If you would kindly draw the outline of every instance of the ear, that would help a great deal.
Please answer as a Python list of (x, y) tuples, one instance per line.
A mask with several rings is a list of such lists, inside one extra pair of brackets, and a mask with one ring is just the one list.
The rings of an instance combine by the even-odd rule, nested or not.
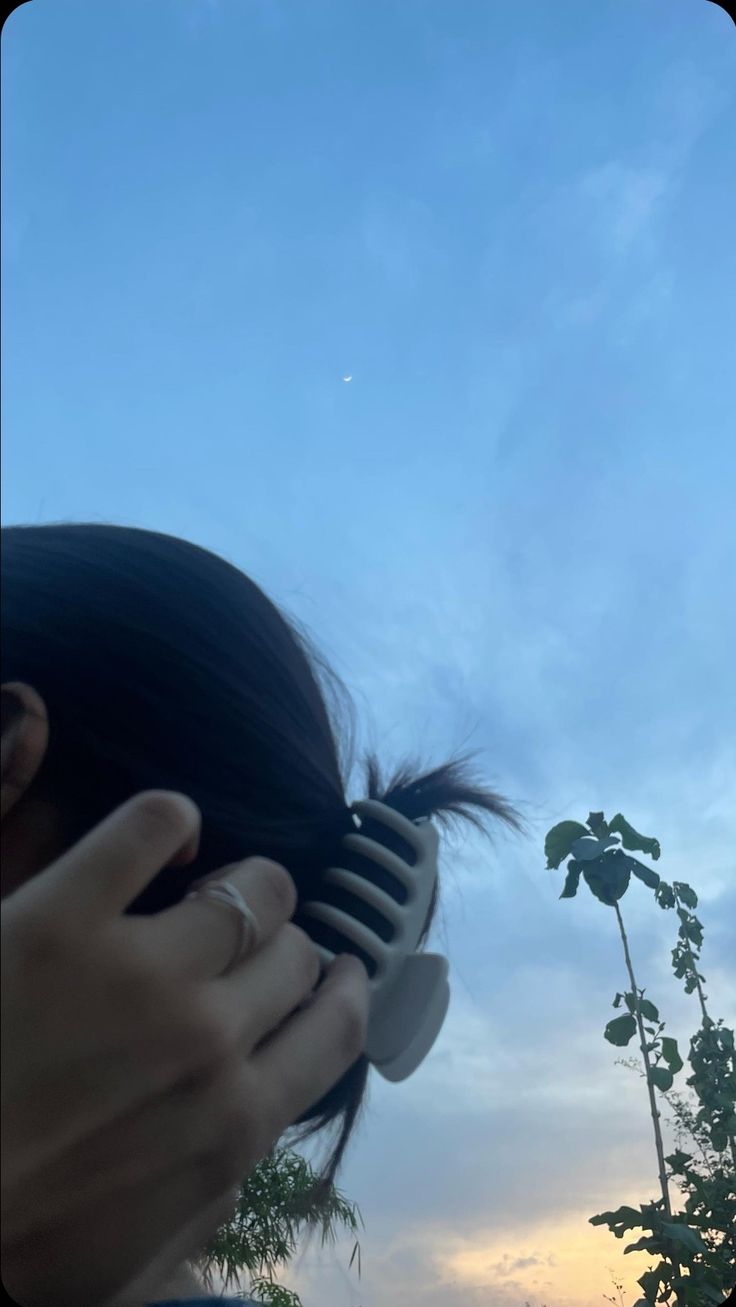
[(9, 682), (2, 685), (2, 717), (0, 737), (0, 820), (4, 820), (27, 791), (39, 770), (47, 749), (49, 732), (46, 706), (37, 691), (23, 682)]

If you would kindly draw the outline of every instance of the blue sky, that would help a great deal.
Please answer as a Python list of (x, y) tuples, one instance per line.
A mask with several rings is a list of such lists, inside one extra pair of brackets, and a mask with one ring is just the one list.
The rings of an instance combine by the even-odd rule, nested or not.
[[(528, 813), (530, 837), (486, 846), (471, 836), (446, 849), (443, 941), (451, 952), (454, 1001), (443, 1036), (423, 1070), (402, 1088), (380, 1086), (341, 1181), (367, 1221), (361, 1285), (338, 1254), (309, 1255), (289, 1279), (326, 1307), (405, 1307), (421, 1293), (429, 1306), (587, 1307), (611, 1289), (607, 1268), (623, 1266), (618, 1243), (585, 1223), (594, 1210), (651, 1196), (655, 1180), (640, 1089), (599, 1037), (623, 976), (610, 916), (595, 902), (560, 903), (540, 847), (553, 821), (616, 808), (663, 842), (663, 875), (689, 879), (702, 891), (707, 973), (719, 1011), (734, 1017), (726, 932), (734, 913), (736, 738), (733, 487), (736, 483), (733, 212), (736, 44), (728, 16), (704, 0), (541, 0), (521, 6), (427, 0), (288, 0), (30, 0), (3, 28), (3, 521), (114, 520), (188, 536), (235, 561), (308, 625), (355, 695), (365, 734), (388, 762), (418, 751), (434, 762), (464, 746), (481, 750), (479, 766)], [(683, 1038), (695, 1015), (670, 982), (664, 922), (640, 898), (627, 904), (642, 966)]]

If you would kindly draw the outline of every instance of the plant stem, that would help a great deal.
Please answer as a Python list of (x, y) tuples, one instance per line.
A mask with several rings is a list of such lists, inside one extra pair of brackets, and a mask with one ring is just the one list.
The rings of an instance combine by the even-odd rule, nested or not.
[(618, 902), (614, 904), (623, 946), (628, 973), (635, 1005), (635, 1018), (639, 1033), (642, 1056), (645, 1065), (647, 1086), (654, 1132), (660, 1183), (665, 1210), (668, 1217), (672, 1216), (660, 1123), (660, 1115), (657, 1108), (655, 1093), (650, 1077), (651, 1066), (646, 1045), (647, 1044), (639, 1002), (639, 993), (634, 974), (627, 939)]

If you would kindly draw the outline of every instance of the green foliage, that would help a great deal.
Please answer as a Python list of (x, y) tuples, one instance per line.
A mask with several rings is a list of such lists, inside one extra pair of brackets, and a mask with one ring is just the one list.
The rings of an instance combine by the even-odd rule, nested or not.
[(656, 861), (660, 858), (661, 850), (659, 841), (655, 838), (642, 836), (633, 829), (620, 812), (612, 820), (608, 826), (610, 832), (620, 834), (623, 847), (631, 851), (640, 851), (650, 856)]
[[(649, 1082), (660, 1091), (666, 1091), (671, 1088), (674, 1076), (683, 1066), (676, 1039), (662, 1034), (666, 1024), (659, 1021), (659, 1011), (655, 1004), (645, 998), (643, 991), (617, 993), (613, 1001), (614, 1008), (618, 1008), (623, 999), (629, 1013), (610, 1021), (605, 1028), (604, 1035), (607, 1041), (619, 1047), (627, 1046), (638, 1030), (637, 1020), (641, 1018), (643, 1031), (648, 1037), (644, 1042), (644, 1049), (650, 1062)], [(658, 1022), (658, 1026), (643, 1026), (643, 1021)], [(665, 1062), (666, 1067), (659, 1064)]]
[(638, 1301), (646, 1307), (650, 1304), (675, 1302), (678, 1307), (707, 1307), (712, 1303), (720, 1304), (729, 1287), (729, 1267), (718, 1254), (714, 1254), (700, 1231), (693, 1226), (690, 1212), (674, 1217), (668, 1216), (661, 1201), (643, 1204), (637, 1209), (626, 1206), (590, 1218), (590, 1225), (607, 1226), (618, 1240), (634, 1229), (644, 1232), (639, 1238), (627, 1244), (623, 1253), (645, 1252), (654, 1258), (659, 1258), (658, 1264), (644, 1272), (638, 1280), (644, 1296)]
[(660, 884), (655, 892), (655, 899), (663, 909), (670, 908), (675, 906), (675, 896), (672, 887), (667, 884), (664, 881), (660, 881)]
[(692, 1038), (689, 1057), (692, 1073), (687, 1082), (696, 1094), (699, 1104), (696, 1120), (699, 1125), (707, 1125), (710, 1133), (710, 1141), (715, 1152), (720, 1153), (729, 1148), (736, 1155), (736, 1072), (734, 1064), (734, 1032), (719, 1022), (704, 1024)]
[(604, 1036), (607, 1041), (619, 1047), (626, 1046), (636, 1033), (637, 1027), (635, 1017), (629, 1014), (625, 1014), (618, 1018), (610, 1021), (605, 1027)]
[(659, 876), (649, 867), (624, 852), (623, 848), (649, 852), (656, 860), (660, 855), (659, 841), (638, 834), (619, 813), (611, 823), (606, 823), (602, 813), (590, 813), (586, 824), (566, 820), (551, 828), (545, 840), (545, 851), (548, 869), (557, 869), (565, 858), (569, 858), (565, 883), (560, 898), (576, 897), (582, 875), (592, 893), (609, 907), (620, 901), (626, 891), (632, 874), (652, 889), (659, 887)]
[(650, 868), (640, 862), (636, 859), (630, 859), (631, 870), (636, 877), (651, 889), (657, 889), (659, 885), (660, 879), (659, 875)]
[(708, 1250), (711, 1263), (719, 1271), (723, 1284), (728, 1282), (729, 1269), (733, 1275), (736, 1265), (736, 1167), (729, 1151), (714, 1148), (710, 1123), (704, 1116), (697, 1097), (672, 1094), (666, 1097), (667, 1105), (672, 1109), (678, 1146), (666, 1161), (685, 1199), (684, 1212), (689, 1226), (698, 1231)]
[(676, 978), (684, 980), (686, 993), (698, 992), (705, 1018), (705, 996), (700, 988), (705, 979), (697, 969), (703, 938), (703, 925), (693, 913), (698, 903), (697, 894), (687, 883), (675, 881), (671, 887), (662, 881), (655, 893), (655, 899), (664, 910), (676, 908), (680, 924), (677, 943), (672, 952), (672, 964)]
[(568, 865), (567, 873), (565, 883), (559, 898), (570, 898), (575, 897), (578, 889), (581, 874), (583, 870), (582, 865), (571, 859)]
[(548, 869), (557, 869), (564, 858), (568, 857), (576, 839), (588, 833), (586, 827), (574, 821), (565, 821), (555, 826), (548, 832), (545, 842), (545, 851)]
[(255, 1300), (263, 1303), (270, 1307), (301, 1307), (301, 1301), (297, 1293), (277, 1284), (272, 1280), (266, 1277), (256, 1276), (251, 1281), (249, 1296)]
[(675, 881), (673, 887), (674, 891), (676, 895), (688, 908), (695, 909), (698, 902), (697, 895), (687, 883)]
[(665, 1092), (672, 1087), (674, 1077), (671, 1071), (666, 1068), (659, 1066), (655, 1066), (650, 1069), (649, 1076), (650, 1081), (660, 1092)]
[(661, 1041), (662, 1055), (663, 1059), (667, 1062), (672, 1072), (676, 1073), (683, 1068), (683, 1063), (678, 1050), (676, 1041), (669, 1037), (662, 1037)]
[[(245, 1273), (250, 1281), (247, 1295), (271, 1307), (302, 1307), (298, 1294), (274, 1282), (276, 1274), (295, 1254), (301, 1234), (307, 1226), (320, 1231), (322, 1244), (335, 1241), (339, 1226), (356, 1236), (362, 1221), (358, 1209), (333, 1187), (322, 1194), (317, 1177), (306, 1160), (293, 1151), (278, 1147), (256, 1167), (241, 1185), (236, 1210), (230, 1220), (218, 1230), (195, 1266), (209, 1291), (212, 1287), (214, 1270), (224, 1277), (226, 1289)], [(350, 1263), (356, 1260), (360, 1274), (360, 1246), (356, 1238)]]
[(611, 849), (593, 861), (587, 863), (583, 874), (587, 885), (596, 898), (608, 906), (612, 906), (622, 898), (626, 891), (630, 882), (632, 860), (619, 849)]
[[(733, 1287), (736, 1262), (736, 1078), (733, 1031), (708, 1017), (703, 977), (697, 968), (703, 943), (703, 925), (695, 915), (698, 894), (685, 882), (665, 883), (654, 870), (630, 856), (631, 851), (646, 853), (656, 862), (662, 853), (658, 839), (640, 835), (620, 813), (607, 824), (603, 812), (589, 814), (586, 828), (575, 822), (563, 822), (549, 832), (545, 846), (549, 868), (556, 868), (569, 856), (562, 898), (575, 898), (582, 878), (596, 898), (616, 912), (630, 986), (612, 1000), (616, 1010), (623, 1003), (627, 1011), (607, 1023), (603, 1037), (618, 1048), (628, 1045), (638, 1031), (642, 1060), (624, 1063), (640, 1067), (649, 1098), (662, 1198), (636, 1208), (625, 1206), (590, 1217), (590, 1224), (607, 1226), (617, 1239), (632, 1231), (642, 1232), (623, 1252), (647, 1252), (656, 1262), (638, 1279), (643, 1295), (633, 1307), (667, 1304), (671, 1307), (710, 1307), (721, 1302)], [(675, 1077), (685, 1067), (675, 1039), (667, 1035), (657, 1007), (636, 984), (629, 946), (619, 905), (634, 876), (647, 887), (662, 910), (676, 909), (679, 924), (677, 943), (672, 953), (673, 971), (689, 994), (697, 992), (703, 1021), (690, 1042), (688, 1086), (694, 1095), (692, 1105), (671, 1092)], [(656, 1093), (675, 1109), (678, 1128), (678, 1148), (665, 1158)], [(670, 1181), (677, 1187), (683, 1210), (673, 1214), (670, 1197)]]
[(635, 1209), (629, 1206), (621, 1206), (616, 1210), (602, 1213), (590, 1218), (589, 1223), (594, 1226), (607, 1225), (616, 1238), (622, 1238), (627, 1231), (640, 1227), (640, 1209)]

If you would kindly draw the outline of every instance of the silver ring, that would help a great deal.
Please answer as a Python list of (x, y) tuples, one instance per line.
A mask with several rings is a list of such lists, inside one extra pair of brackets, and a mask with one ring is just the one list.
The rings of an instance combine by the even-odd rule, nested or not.
[(240, 927), (240, 935), (237, 953), (226, 969), (222, 974), (228, 974), (250, 953), (256, 949), (260, 939), (260, 928), (256, 916), (243, 898), (237, 887), (227, 880), (220, 880), (206, 883), (186, 894), (185, 899), (206, 897), (213, 902), (219, 903), (237, 913)]

